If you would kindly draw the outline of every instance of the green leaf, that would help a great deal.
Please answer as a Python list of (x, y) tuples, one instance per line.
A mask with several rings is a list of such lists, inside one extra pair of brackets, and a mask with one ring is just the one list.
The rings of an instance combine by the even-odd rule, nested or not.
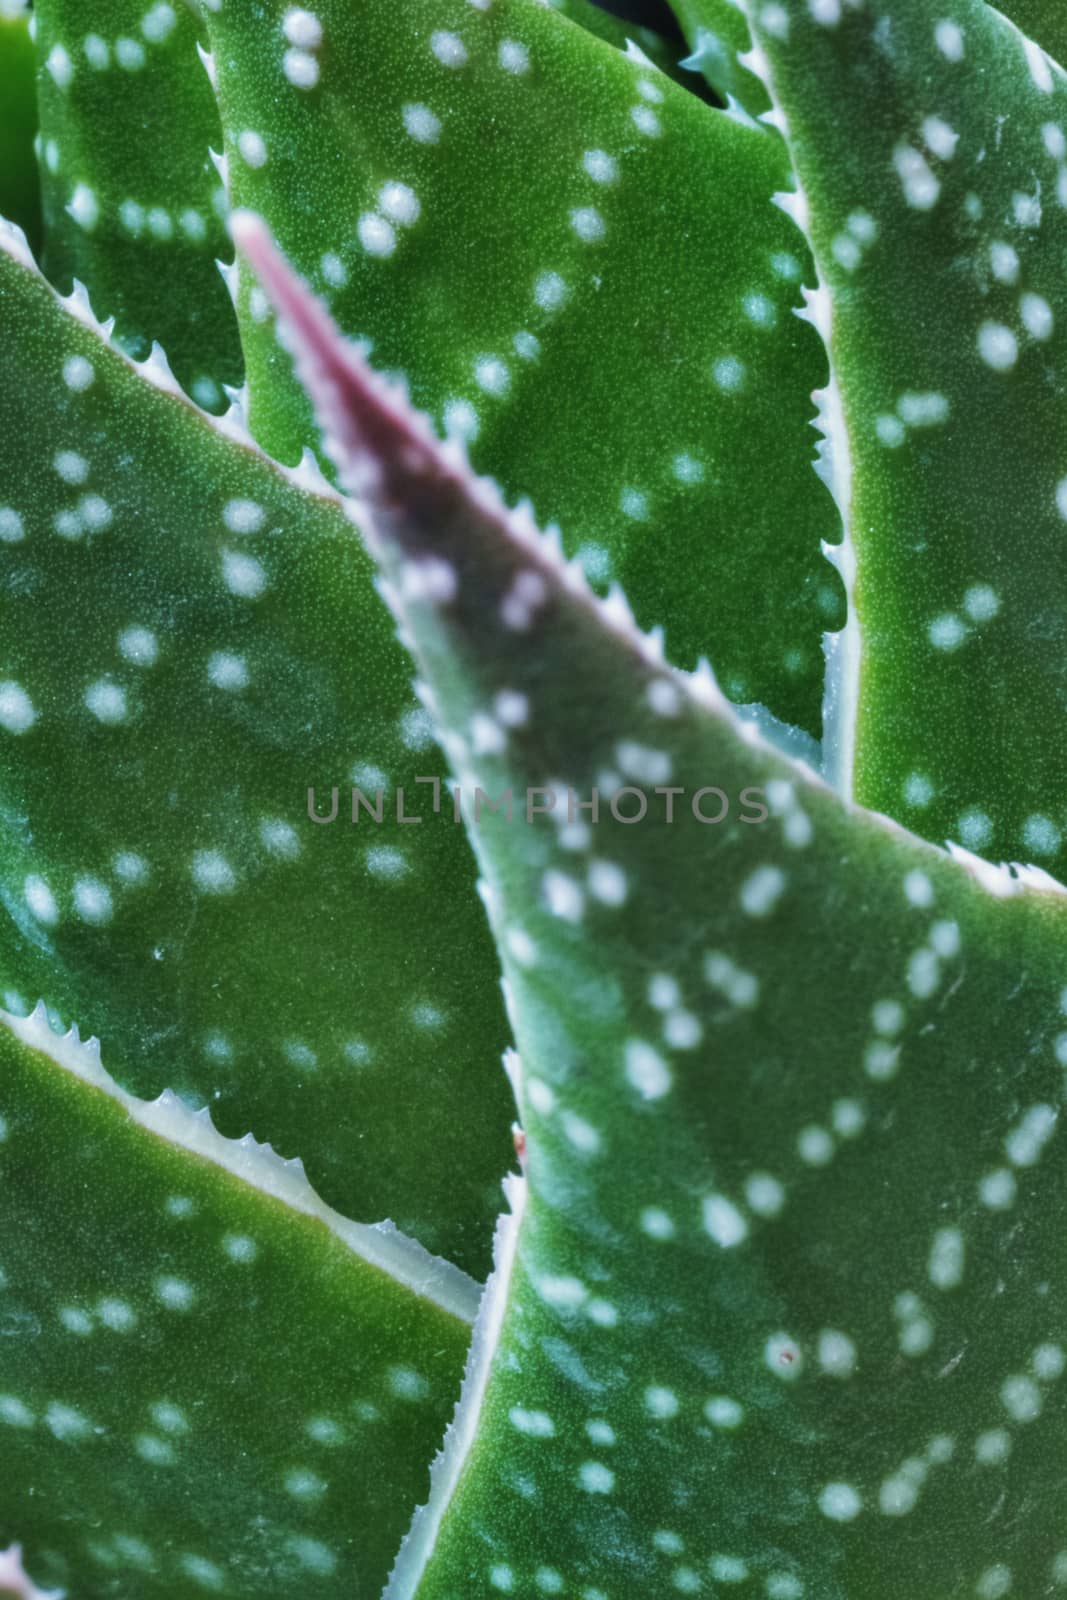
[(230, 1143), (170, 1094), (150, 1105), (123, 1095), (102, 1065), (98, 1046), (51, 1033), (42, 1008), (29, 1020), (0, 1014), (0, 1329), (4, 1349), (0, 1383), (0, 1543), (17, 1534), (34, 1577), (83, 1600), (119, 1595), (157, 1597), (377, 1594), (412, 1505), (425, 1490), (426, 1465), (455, 1400), (478, 1286), (393, 1230), (359, 1227), (328, 1210), (308, 1186), (299, 1162), (285, 1163), (250, 1138)]
[(670, 0), (671, 6), (691, 44), (693, 53), (685, 64), (693, 69), (701, 71), (711, 87), (726, 99), (733, 99), (751, 115), (757, 118), (770, 108), (770, 100), (759, 78), (741, 59), (751, 49), (751, 38), (742, 10), (731, 0)]
[[(301, 1154), (326, 1201), (367, 1222), (384, 1216), (477, 1275), (484, 1275), (509, 1143), (510, 1098), (498, 1064), (508, 1037), (493, 954), (462, 829), (430, 811), (430, 789), (414, 780), (442, 771), (430, 724), (411, 687), (409, 663), (373, 590), (371, 567), (334, 495), (307, 467), (291, 475), (254, 450), (238, 411), (215, 424), (179, 395), (158, 359), (138, 371), (104, 341), (83, 301), (60, 305), (8, 234), (0, 261), (0, 805), (1, 997), (15, 1011), (45, 998), (58, 1016), (110, 1040), (127, 1089), (148, 1097), (168, 1086), (211, 1109), (222, 1132), (269, 1138), (284, 1155)], [(382, 794), (381, 821), (352, 821), (352, 784)], [(309, 820), (309, 788), (324, 819), (339, 789), (334, 825)], [(397, 823), (399, 789), (406, 814), (422, 823)]]
[(781, 758), (740, 724), (710, 678), (674, 674), (616, 601), (604, 606), (541, 538), (439, 446), (430, 429), (336, 340), (326, 319), (272, 255), (257, 220), (241, 219), (237, 235), (290, 323), (299, 362), (347, 481), (368, 499), (368, 535), (438, 711), (465, 792), (601, 791), (600, 821), (569, 822), (566, 801), (529, 822), (486, 813), (472, 829), (506, 975), (519, 1055), (512, 1065), (525, 1135), (528, 1195), (517, 1180), (454, 1431), (387, 1591), (389, 1600), (492, 1600), (500, 1594), (637, 1595), (761, 1593), (772, 1600), (1048, 1596), (1067, 1581), (1061, 1502), (1067, 1412), (1066, 1287), (1058, 1270), (1063, 1229), (1066, 899), (1044, 877), (950, 857), (879, 817), (852, 810), (806, 768)]
[(137, 359), (147, 356), (154, 340), (163, 344), (178, 379), (202, 405), (218, 411), (226, 406), (220, 385), (240, 383), (242, 362), (234, 311), (216, 262), (232, 256), (224, 225), (226, 199), (208, 152), (221, 149), (221, 132), (211, 86), (197, 54), (197, 22), (190, 7), (179, 0), (37, 0), (35, 13), (41, 131), (41, 166), (46, 234), (44, 268), (64, 293), (76, 277), (87, 285), (98, 313), (116, 317), (118, 343)]
[(1060, 62), (1067, 59), (1067, 18), (1062, 7), (1051, 0), (1002, 0), (997, 9), (1031, 39), (1036, 41)]
[(833, 668), (841, 708), (835, 754), (842, 784), (863, 803), (899, 817), (935, 840), (951, 837), (994, 858), (1035, 860), (1061, 877), (1067, 869), (1067, 745), (1062, 732), (1067, 673), (1062, 643), (1067, 595), (1061, 558), (1067, 514), (1062, 390), (1067, 364), (1067, 301), (1061, 266), (1067, 242), (1067, 78), (1041, 51), (980, 0), (965, 0), (943, 18), (918, 0), (898, 0), (892, 11), (892, 50), (873, 12), (824, 0), (810, 8), (797, 2), (753, 12), (761, 68), (769, 81), (803, 190), (791, 208), (810, 234), (823, 286), (808, 310), (829, 341), (834, 379), (823, 405), (838, 496), (849, 521), (855, 566), (854, 627)]
[(593, 35), (622, 51), (631, 53), (633, 44), (662, 72), (674, 78), (684, 86), (693, 87), (687, 73), (678, 62), (671, 41), (650, 27), (640, 26), (619, 17), (590, 0), (548, 0), (548, 4), (557, 14), (577, 24)]
[[(593, 578), (624, 580), (645, 625), (665, 624), (670, 658), (691, 666), (713, 639), (727, 692), (818, 734), (823, 674), (819, 631), (840, 621), (840, 582), (819, 555), (819, 539), (838, 534), (832, 505), (812, 473), (811, 391), (825, 374), (817, 343), (792, 313), (806, 256), (793, 228), (768, 203), (788, 172), (778, 140), (715, 111), (640, 62), (627, 59), (529, 0), (403, 6), (328, 0), (302, 23), (278, 0), (260, 12), (229, 4), (209, 16), (234, 202), (259, 208), (350, 334), (371, 338), (379, 366), (406, 372), (416, 399), (450, 430), (469, 438), (475, 463), (560, 526)], [(306, 404), (277, 345), (265, 302), (246, 279), (239, 296), (254, 432), (273, 454), (290, 461), (316, 433)]]
[(0, 3), (0, 213), (21, 226), (35, 244), (40, 231), (40, 189), (33, 144), (37, 123), (33, 44), (29, 32), (28, 15), (19, 3), (13, 6)]

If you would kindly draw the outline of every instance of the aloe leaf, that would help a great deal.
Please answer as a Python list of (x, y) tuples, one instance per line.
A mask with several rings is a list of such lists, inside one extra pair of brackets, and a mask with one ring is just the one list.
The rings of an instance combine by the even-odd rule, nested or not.
[(1062, 736), (1061, 553), (1067, 509), (1060, 374), (1067, 362), (1067, 300), (1061, 267), (1067, 237), (1067, 79), (1042, 51), (993, 10), (970, 0), (942, 16), (914, 0), (899, 0), (884, 26), (873, 11), (827, 2), (750, 8), (759, 50), (751, 57), (771, 86), (802, 190), (785, 201), (810, 237), (821, 279), (808, 311), (828, 341), (834, 377), (823, 403), (832, 469), (852, 538), (845, 565), (855, 567), (854, 626), (832, 665), (839, 716), (832, 755), (842, 786), (865, 804), (892, 813), (936, 841), (948, 836), (985, 855), (1036, 861), (1062, 878), (1067, 867), (1067, 743)]
[(1067, 20), (1062, 7), (1053, 0), (1003, 0), (996, 9), (1013, 22), (1029, 38), (1037, 42), (1060, 62), (1067, 58)]
[[(764, 702), (782, 719), (818, 734), (822, 679), (821, 630), (839, 620), (840, 584), (817, 547), (839, 531), (831, 503), (812, 473), (811, 391), (826, 373), (811, 334), (792, 314), (806, 255), (794, 229), (768, 203), (787, 176), (784, 154), (773, 135), (720, 114), (639, 61), (625, 58), (530, 0), (496, 0), (488, 7), (448, 0), (431, 8), (329, 0), (305, 14), (274, 0), (261, 12), (230, 4), (209, 15), (233, 200), (260, 209), (349, 333), (371, 339), (379, 366), (406, 372), (418, 402), (469, 443), (475, 463), (563, 526), (568, 545), (596, 580), (623, 579), (645, 624), (665, 623), (670, 658), (690, 666), (714, 637), (722, 678), (735, 700)], [(316, 434), (308, 407), (277, 345), (266, 302), (246, 277), (238, 295), (254, 433), (278, 457), (291, 461)]]
[(103, 1065), (98, 1045), (52, 1034), (42, 1006), (27, 1020), (0, 1013), (0, 1167), (1, 1179), (0, 1541), (16, 1532), (34, 1578), (85, 1600), (116, 1594), (168, 1597), (377, 1594), (412, 1505), (425, 1490), (426, 1466), (455, 1398), (479, 1292), (473, 1281), (390, 1228), (359, 1227), (324, 1207), (297, 1162), (285, 1162), (250, 1138), (229, 1142), (170, 1093), (150, 1105), (122, 1093)]
[(619, 17), (590, 0), (548, 0), (548, 5), (556, 14), (577, 24), (596, 37), (624, 52), (631, 52), (635, 45), (657, 68), (686, 86), (687, 73), (678, 60), (671, 42), (652, 27), (638, 25)]
[[(309, 467), (284, 472), (253, 447), (238, 410), (215, 423), (181, 396), (158, 356), (138, 371), (105, 340), (82, 299), (61, 305), (8, 232), (0, 259), (0, 775), (0, 999), (17, 1011), (44, 997), (60, 1019), (110, 1040), (127, 1089), (148, 1097), (168, 1086), (211, 1109), (225, 1134), (253, 1131), (288, 1155), (301, 1153), (323, 1198), (354, 1218), (386, 1217), (479, 1276), (486, 1272), (501, 1178), (510, 1153), (510, 1102), (498, 1061), (509, 1036), (463, 828), (431, 813), (431, 786), (415, 779), (442, 773), (429, 721), (372, 585), (371, 567), (332, 492)], [(380, 823), (351, 800), (356, 784), (373, 806), (378, 789)]]
[(34, 77), (34, 50), (29, 29), (29, 16), (21, 0), (0, 0), (0, 213), (17, 223), (35, 243), (40, 231), (40, 190), (33, 144), (37, 126), (36, 97)]
[(743, 61), (751, 47), (751, 37), (743, 13), (734, 0), (670, 0), (670, 4), (692, 46), (692, 54), (684, 65), (702, 73), (712, 88), (728, 100), (734, 100), (751, 116), (758, 117), (770, 109), (770, 99), (760, 79)]
[[(519, 1057), (511, 1064), (525, 1135), (526, 1183), (511, 1182), (513, 1209), (475, 1336), (464, 1398), (434, 1485), (392, 1574), (387, 1600), (561, 1594), (579, 1597), (760, 1592), (771, 1599), (1052, 1595), (1067, 1575), (1062, 1519), (1067, 1291), (1061, 1278), (1067, 902), (1046, 877), (953, 857), (841, 798), (742, 727), (710, 677), (675, 674), (615, 600), (606, 605), (364, 365), (271, 251), (259, 219), (239, 218), (236, 235), (279, 305), (346, 482), (366, 498), (368, 538), (384, 570), (390, 599), (432, 694), (464, 792), (535, 794), (542, 811), (528, 822), (485, 810), (471, 828), (509, 991)], [(598, 788), (602, 807), (569, 820), (565, 789), (585, 803)]]
[(233, 255), (225, 230), (226, 198), (209, 154), (222, 143), (215, 100), (197, 53), (198, 19), (183, 0), (38, 0), (35, 11), (45, 232), (44, 269), (64, 293), (77, 278), (87, 285), (99, 314), (115, 317), (118, 343), (138, 360), (148, 355), (154, 340), (164, 345), (177, 378), (200, 403), (216, 411), (225, 407), (221, 385), (241, 382), (242, 362), (234, 311), (216, 262)]

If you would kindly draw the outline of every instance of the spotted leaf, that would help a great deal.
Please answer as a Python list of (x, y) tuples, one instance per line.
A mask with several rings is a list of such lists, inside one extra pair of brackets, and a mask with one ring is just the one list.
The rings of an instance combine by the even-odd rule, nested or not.
[(284, 1162), (250, 1138), (229, 1142), (169, 1093), (151, 1104), (125, 1096), (102, 1064), (99, 1047), (52, 1034), (42, 1008), (27, 1020), (0, 1013), (0, 1173), (2, 1181), (0, 1432), (0, 1545), (17, 1533), (34, 1579), (86, 1600), (107, 1596), (288, 1596), (305, 1588), (325, 1596), (377, 1593), (457, 1389), (478, 1295), (476, 1284), (392, 1229), (354, 1226), (321, 1204), (296, 1162)]
[(1067, 902), (1050, 880), (944, 853), (841, 798), (742, 727), (707, 672), (691, 679), (669, 670), (617, 600), (601, 604), (547, 542), (438, 444), (430, 427), (338, 340), (324, 314), (273, 254), (259, 220), (241, 218), (238, 237), (278, 302), (346, 483), (361, 494), (389, 597), (434, 699), (482, 868), (519, 1050), (511, 1069), (521, 1113), (525, 1164), (475, 1337), (464, 1397), (433, 1485), (392, 1573), (387, 1600), (490, 1600), (499, 1594), (658, 1595), (757, 1591), (773, 1600), (878, 1595), (1039, 1599), (1067, 1581), (1061, 1502), (1067, 1409), (1066, 1291), (1059, 1274), (1065, 1151), (1059, 1132), (1067, 1047)]
[[(13, 1011), (45, 998), (59, 1018), (111, 1040), (124, 1087), (147, 1096), (169, 1087), (212, 1109), (223, 1132), (269, 1138), (284, 1155), (301, 1154), (323, 1198), (354, 1218), (386, 1217), (479, 1275), (484, 1273), (510, 1143), (508, 1097), (498, 1069), (508, 1031), (496, 991), (496, 967), (461, 827), (433, 818), (427, 776), (441, 774), (429, 722), (372, 585), (370, 565), (330, 489), (309, 469), (286, 473), (254, 450), (238, 411), (216, 423), (185, 401), (158, 359), (137, 370), (105, 340), (82, 299), (61, 305), (7, 233), (0, 266), (0, 794), (4, 819), (0, 858), (0, 995)], [(352, 798), (357, 785), (381, 822)]]
[(1067, 247), (1067, 79), (1043, 52), (990, 7), (968, 0), (941, 14), (914, 0), (876, 5), (800, 4), (749, 7), (759, 48), (752, 58), (771, 87), (802, 189), (785, 202), (810, 236), (822, 280), (808, 312), (829, 342), (834, 380), (822, 398), (830, 469), (852, 533), (844, 564), (855, 571), (853, 618), (830, 669), (836, 717), (829, 759), (845, 789), (938, 840), (949, 837), (992, 857), (1036, 861), (1062, 877), (1067, 863), (1067, 741), (1063, 736), (1067, 665), (1060, 641), (1067, 622), (1067, 590), (1059, 577), (1067, 507), (1062, 388), (1067, 355), (1067, 301), (1060, 262)]
[(212, 90), (197, 55), (197, 19), (183, 0), (38, 0), (35, 11), (41, 134), (40, 152), (46, 234), (44, 267), (65, 294), (75, 277), (87, 285), (99, 314), (116, 317), (116, 338), (131, 355), (143, 359), (157, 340), (165, 347), (176, 375), (201, 404), (218, 411), (226, 406), (220, 384), (240, 382), (242, 364), (234, 311), (216, 263), (233, 255), (224, 229), (225, 195), (208, 153), (222, 142)]
[[(818, 734), (822, 676), (820, 630), (839, 621), (839, 582), (818, 551), (819, 538), (838, 536), (833, 506), (812, 473), (811, 390), (825, 375), (812, 333), (792, 315), (806, 254), (793, 228), (768, 203), (787, 171), (779, 140), (721, 115), (638, 59), (628, 59), (530, 0), (446, 0), (408, 5), (330, 0), (308, 13), (272, 0), (262, 13), (229, 4), (209, 15), (233, 199), (260, 208), (351, 334), (372, 339), (378, 364), (407, 372), (415, 396), (447, 430), (468, 440), (476, 463), (555, 521), (595, 581), (624, 578), (647, 625), (664, 622), (670, 658), (690, 666), (714, 637), (723, 680), (734, 699), (765, 702), (782, 719)], [(262, 294), (246, 277), (239, 292), (253, 431), (274, 454), (291, 461), (315, 432), (304, 399), (293, 382)]]
[(714, 89), (726, 99), (733, 100), (751, 116), (761, 116), (770, 106), (769, 97), (760, 79), (742, 59), (751, 47), (751, 39), (743, 13), (733, 0), (671, 0), (671, 5), (691, 43), (693, 52), (686, 64), (692, 69), (700, 71)]

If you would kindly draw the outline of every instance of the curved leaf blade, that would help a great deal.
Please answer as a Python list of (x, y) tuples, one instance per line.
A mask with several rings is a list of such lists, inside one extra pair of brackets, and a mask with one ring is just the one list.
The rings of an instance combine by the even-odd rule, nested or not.
[(45, 243), (43, 261), (47, 274), (65, 294), (75, 278), (86, 284), (99, 314), (116, 318), (117, 341), (135, 358), (145, 358), (156, 340), (163, 345), (178, 379), (199, 403), (214, 411), (226, 409), (221, 385), (241, 383), (242, 359), (234, 311), (216, 263), (233, 255), (225, 230), (226, 199), (208, 152), (221, 149), (221, 132), (211, 87), (197, 54), (198, 18), (182, 0), (103, 0), (88, 7), (83, 0), (38, 0), (35, 11)]
[(0, 1537), (18, 1531), (30, 1572), (87, 1600), (123, 1593), (187, 1600), (190, 1595), (283, 1596), (306, 1584), (322, 1595), (372, 1594), (382, 1580), (409, 1506), (423, 1490), (426, 1464), (453, 1402), (478, 1292), (472, 1281), (393, 1232), (356, 1227), (325, 1208), (308, 1186), (299, 1163), (284, 1163), (250, 1139), (230, 1143), (170, 1095), (151, 1105), (124, 1096), (101, 1065), (98, 1047), (52, 1034), (41, 1008), (30, 1020), (0, 1015), (1, 1329), (5, 1352), (0, 1380)]
[[(792, 315), (806, 258), (794, 232), (768, 203), (788, 170), (774, 135), (719, 114), (639, 61), (625, 58), (529, 0), (473, 8), (462, 0), (403, 8), (378, 0), (355, 13), (345, 0), (317, 5), (313, 47), (291, 43), (281, 0), (261, 14), (230, 5), (209, 16), (234, 203), (260, 209), (350, 334), (372, 339), (379, 366), (406, 372), (416, 400), (469, 443), (475, 463), (554, 522), (597, 581), (623, 580), (646, 625), (665, 624), (670, 658), (690, 667), (714, 638), (723, 682), (736, 701), (763, 701), (780, 719), (819, 734), (822, 681), (821, 630), (840, 620), (840, 586), (818, 546), (838, 534), (833, 506), (812, 473), (811, 392), (824, 373), (812, 333)], [(238, 296), (254, 433), (280, 459), (294, 460), (316, 430), (275, 338), (267, 304), (246, 279)]]
[(1060, 263), (1067, 243), (1067, 81), (1059, 68), (997, 13), (973, 0), (940, 17), (910, 0), (891, 8), (892, 50), (875, 10), (824, 5), (751, 8), (758, 64), (771, 85), (802, 189), (794, 212), (809, 232), (826, 291), (812, 301), (811, 314), (828, 338), (835, 381), (825, 405), (839, 488), (853, 531), (858, 659), (841, 654), (842, 698), (857, 707), (841, 749), (842, 779), (862, 803), (898, 816), (934, 840), (950, 837), (986, 855), (1036, 861), (1061, 877), (1067, 864), (1067, 743), (1062, 734), (1067, 676), (1060, 641), (1065, 606), (1060, 561), (1067, 505), (1061, 389), (1067, 358), (1067, 302)]
[[(168, 1086), (211, 1108), (223, 1132), (269, 1138), (284, 1154), (302, 1153), (317, 1189), (344, 1213), (370, 1221), (388, 1216), (428, 1246), (483, 1276), (510, 1142), (510, 1103), (498, 1064), (509, 1033), (496, 990), (497, 970), (461, 828), (430, 812), (429, 789), (414, 777), (442, 772), (431, 729), (372, 583), (371, 567), (332, 491), (309, 470), (287, 474), (253, 448), (239, 412), (216, 424), (185, 401), (157, 361), (136, 372), (103, 338), (81, 301), (64, 308), (8, 238), (0, 254), (0, 699), (0, 903), (0, 988), (9, 1009), (28, 1009), (42, 995), (57, 1015), (111, 1040), (128, 1089), (149, 1096)], [(381, 788), (380, 824), (351, 805), (357, 783), (371, 800)], [(323, 819), (337, 790), (334, 824), (309, 819), (309, 789)]]
[[(368, 498), (370, 540), (387, 576), (391, 601), (434, 696), (457, 777), (467, 790), (536, 792), (545, 808), (525, 825), (485, 811), (471, 829), (509, 989), (529, 1193), (524, 1217), (505, 1234), (450, 1448), (390, 1581), (388, 1600), (490, 1599), (500, 1593), (701, 1594), (744, 1584), (771, 1597), (1047, 1595), (1067, 1572), (1059, 1500), (1067, 1427), (1065, 1291), (1061, 1280), (1067, 901), (1049, 879), (951, 857), (878, 817), (850, 809), (807, 769), (783, 759), (741, 726), (711, 680), (673, 674), (617, 602), (598, 603), (550, 546), (439, 446), (429, 427), (337, 340), (326, 318), (271, 253), (258, 221), (241, 219), (239, 238), (291, 325), (299, 363), (347, 481)], [(588, 799), (601, 790), (600, 820), (546, 809), (550, 789)]]

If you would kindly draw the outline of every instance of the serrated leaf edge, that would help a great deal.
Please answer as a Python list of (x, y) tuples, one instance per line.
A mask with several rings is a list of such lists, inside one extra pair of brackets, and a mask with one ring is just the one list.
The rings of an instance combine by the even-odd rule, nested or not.
[(300, 1158), (285, 1160), (267, 1143), (259, 1143), (250, 1132), (241, 1139), (230, 1139), (215, 1129), (208, 1106), (193, 1112), (172, 1090), (166, 1090), (154, 1101), (143, 1100), (124, 1091), (103, 1065), (99, 1039), (81, 1040), (76, 1025), (62, 1036), (52, 1030), (43, 1000), (24, 1018), (0, 1009), (0, 1024), (27, 1047), (45, 1056), (58, 1067), (116, 1101), (134, 1124), (171, 1144), (205, 1160), (293, 1210), (320, 1221), (359, 1258), (414, 1293), (471, 1326), (476, 1322), (482, 1287), (454, 1264), (433, 1255), (389, 1221), (372, 1224), (355, 1223), (328, 1206), (311, 1186)]

